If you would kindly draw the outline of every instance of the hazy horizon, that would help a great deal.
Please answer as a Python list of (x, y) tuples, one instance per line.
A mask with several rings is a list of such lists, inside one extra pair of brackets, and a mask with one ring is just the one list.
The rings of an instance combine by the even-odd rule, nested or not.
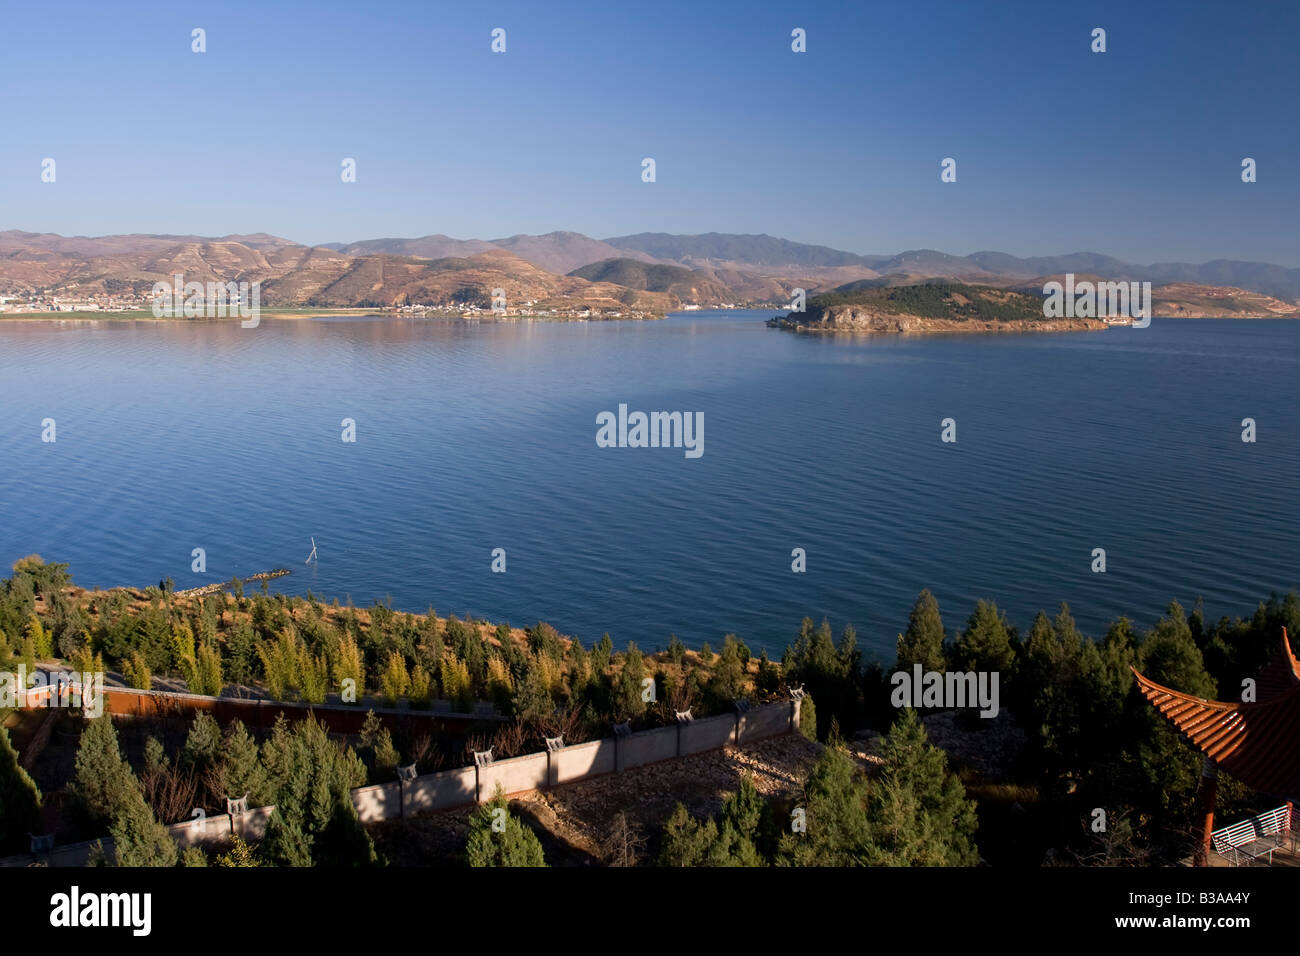
[[(239, 234), (247, 223), (312, 246), (364, 237), (538, 235), (563, 227), (590, 237), (625, 235), (628, 221), (647, 232), (766, 234), (866, 255), (934, 247), (955, 255), (993, 249), (1021, 257), (1094, 249), (1129, 262), (1261, 261), (1300, 267), (1293, 211), (1300, 207), (1300, 179), (1291, 174), (1300, 136), (1290, 117), (1289, 40), (1300, 31), (1300, 8), (1199, 8), (1167, 3), (1097, 3), (1084, 12), (1017, 1), (986, 10), (938, 0), (880, 11), (850, 7), (788, 8), (776, 3), (656, 6), (655, 10), (505, 3), (489, 10), (438, 9), (407, 2), (353, 6), (334, 3), (179, 7), (150, 0), (123, 9), (73, 1), (7, 11), (7, 148), (0, 158), (0, 205), (16, 228), (65, 234)], [(1258, 162), (1257, 182), (1240, 181), (1245, 156)], [(956, 159), (957, 181), (940, 182), (940, 163)], [(1106, 29), (1107, 52), (1089, 49), (1095, 27)], [(356, 159), (357, 181), (341, 182), (341, 162)], [(644, 157), (656, 159), (656, 182), (641, 182)], [(791, 30), (806, 30), (806, 52), (791, 51)], [(506, 52), (491, 52), (493, 29), (506, 29)], [(57, 160), (57, 181), (40, 181), (45, 158)], [(205, 53), (191, 51), (195, 28), (205, 30)]]
[[(344, 247), (364, 242), (387, 241), (407, 241), (436, 236), (459, 242), (478, 241), (492, 243), (527, 237), (537, 238), (555, 234), (567, 234), (607, 243), (614, 239), (642, 234), (635, 231), (606, 236), (591, 235), (571, 229), (550, 229), (540, 233), (519, 233), (495, 236), (456, 236), (441, 232), (429, 232), (407, 235), (391, 233), (346, 239), (332, 239), (319, 242), (308, 242), (286, 235), (258, 229), (218, 233), (204, 231), (184, 233), (145, 231), (126, 232), (116, 231), (95, 234), (79, 233), (62, 233), (51, 230), (6, 226), (0, 232), (19, 232), (37, 235), (56, 235), (61, 238), (97, 240), (119, 237), (198, 239), (218, 241), (239, 237), (267, 236), (306, 246), (321, 247), (335, 245)], [(824, 242), (799, 240), (773, 233), (730, 233), (719, 230), (710, 230), (702, 233), (653, 233), (681, 237), (707, 236), (711, 234), (746, 237), (767, 237), (804, 245), (821, 247), (864, 257), (891, 257), (913, 252), (937, 252), (961, 258), (987, 253), (1008, 254), (1020, 259), (1059, 258), (1080, 255), (1100, 255), (1117, 259), (1134, 266), (1147, 266), (1185, 263), (1199, 265), (1218, 260), (1259, 263), (1288, 269), (1300, 267), (1269, 260), (1243, 259), (1231, 256), (1199, 261), (1144, 258), (1129, 259), (1103, 249), (1073, 249), (1069, 251), (1052, 250), (1027, 253), (1012, 253), (1005, 249), (981, 248), (960, 252), (934, 245), (887, 251), (868, 251), (831, 246)]]

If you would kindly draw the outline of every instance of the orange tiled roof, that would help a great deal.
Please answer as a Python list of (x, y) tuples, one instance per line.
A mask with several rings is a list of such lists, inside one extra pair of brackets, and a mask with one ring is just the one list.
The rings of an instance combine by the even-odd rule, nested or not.
[(1257, 680), (1258, 700), (1265, 700), (1281, 695), (1300, 683), (1300, 662), (1295, 658), (1289, 643), (1286, 629), (1283, 627), (1280, 646), (1260, 673)]
[(1300, 798), (1300, 664), (1292, 652), (1284, 629), (1279, 649), (1258, 677), (1256, 703), (1210, 701), (1156, 684), (1134, 670), (1140, 691), (1177, 729), (1184, 739), (1228, 773), (1257, 790), (1283, 798)]

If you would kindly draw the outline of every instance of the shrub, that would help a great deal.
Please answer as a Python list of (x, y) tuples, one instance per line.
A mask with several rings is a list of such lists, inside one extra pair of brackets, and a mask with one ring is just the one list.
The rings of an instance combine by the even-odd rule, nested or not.
[(546, 867), (542, 846), (534, 833), (508, 811), (508, 802), (499, 784), (491, 801), (477, 809), (472, 816), (466, 850), (467, 861), (471, 867)]

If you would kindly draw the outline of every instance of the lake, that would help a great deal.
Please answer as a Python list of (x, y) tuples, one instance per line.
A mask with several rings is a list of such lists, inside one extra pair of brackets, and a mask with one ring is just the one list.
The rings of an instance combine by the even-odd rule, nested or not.
[[(894, 641), (920, 588), (935, 591), (949, 630), (963, 623), (978, 597), (991, 597), (1024, 629), (1036, 611), (1068, 600), (1084, 632), (1097, 635), (1120, 614), (1149, 626), (1173, 598), (1189, 608), (1203, 595), (1208, 618), (1250, 614), (1259, 600), (1300, 585), (1290, 523), (1300, 487), (1300, 322), (1154, 319), (1149, 328), (1055, 335), (835, 338), (791, 334), (763, 326), (769, 312), (693, 312), (649, 322), (504, 323), (414, 318), (263, 320), (256, 330), (218, 322), (0, 322), (0, 562), (34, 553), (66, 563), (81, 586), (150, 585), (169, 575), (180, 589), (282, 566), (294, 570), (275, 590), (480, 617), (526, 626), (542, 619), (589, 644), (608, 630), (617, 645), (663, 646), (673, 631), (693, 647), (731, 632), (778, 657), (805, 615), (855, 625), (862, 647), (892, 663)], [(628, 410), (703, 413), (703, 455), (689, 458), (682, 448), (597, 447), (597, 417)], [(956, 443), (941, 442), (941, 419), (956, 419)], [(1258, 442), (1243, 443), (1241, 420), (1256, 419)], [(806, 549), (806, 573), (791, 572), (793, 548)], [(206, 573), (191, 571), (192, 549), (206, 549)], [(44, 418), (56, 419), (57, 442), (41, 442)], [(1093, 573), (1093, 548), (1105, 548), (1106, 573)], [(506, 573), (491, 572), (495, 548), (505, 549)], [(343, 419), (355, 420), (356, 442), (343, 442)], [(319, 563), (303, 565), (315, 537)]]

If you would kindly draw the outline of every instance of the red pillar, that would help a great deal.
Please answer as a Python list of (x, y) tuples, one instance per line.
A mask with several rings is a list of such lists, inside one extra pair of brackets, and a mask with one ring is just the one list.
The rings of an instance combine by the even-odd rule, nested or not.
[(1211, 848), (1211, 837), (1214, 827), (1214, 818), (1217, 796), (1217, 768), (1212, 760), (1208, 756), (1204, 759), (1198, 797), (1198, 806), (1202, 821), (1202, 830), (1194, 858), (1194, 866), (1207, 866), (1209, 853)]

